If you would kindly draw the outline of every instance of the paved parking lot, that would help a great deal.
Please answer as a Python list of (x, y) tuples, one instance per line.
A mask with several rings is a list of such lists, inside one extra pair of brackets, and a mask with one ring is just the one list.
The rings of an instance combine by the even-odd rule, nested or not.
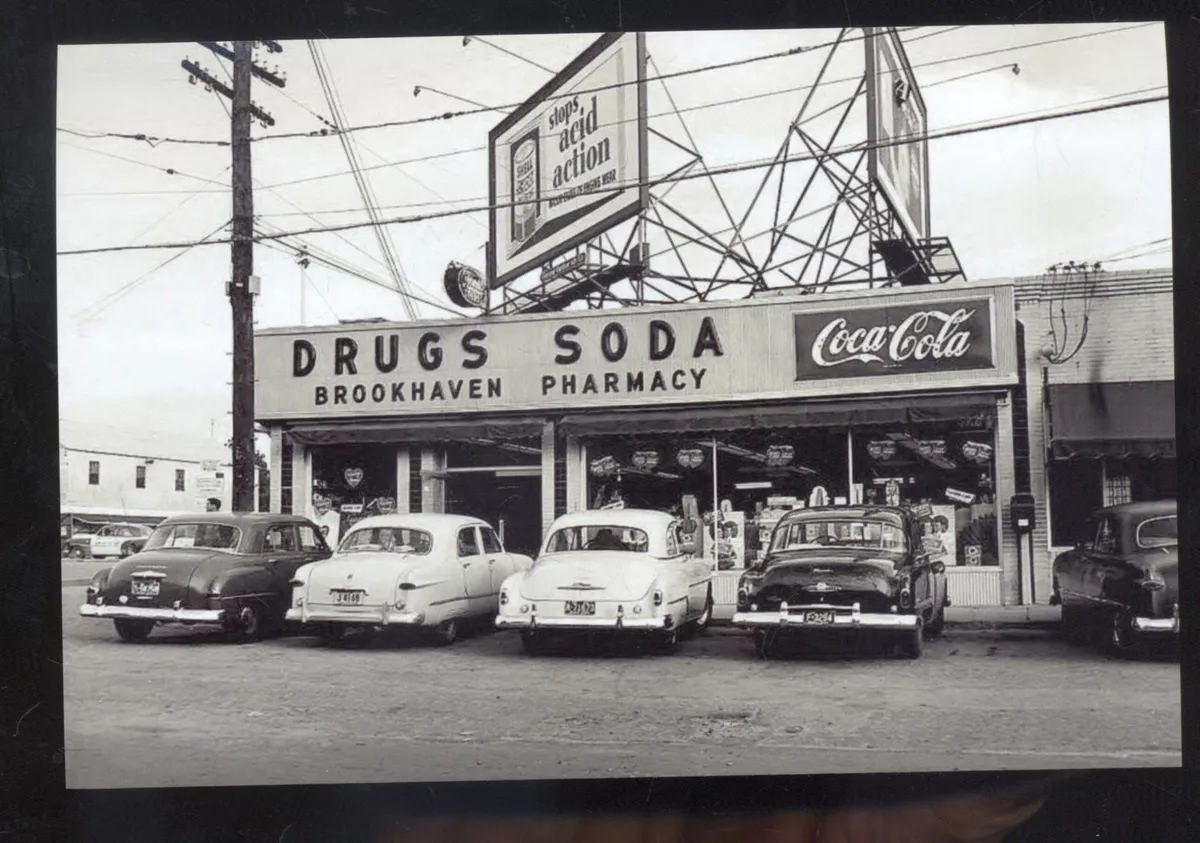
[(515, 636), (489, 632), (447, 648), (391, 642), (358, 643), (331, 649), (308, 637), (287, 637), (250, 645), (229, 644), (219, 633), (160, 627), (145, 644), (122, 644), (108, 622), (86, 620), (77, 615), (83, 587), (63, 588), (67, 782), (73, 788), (720, 774), (766, 774), (864, 771), (1159, 766), (1180, 764), (1179, 664), (1168, 661), (1123, 662), (1069, 647), (1049, 633), (956, 630), (929, 644), (921, 661), (873, 657), (758, 660), (746, 634), (715, 629), (666, 656), (620, 647), (527, 658)]

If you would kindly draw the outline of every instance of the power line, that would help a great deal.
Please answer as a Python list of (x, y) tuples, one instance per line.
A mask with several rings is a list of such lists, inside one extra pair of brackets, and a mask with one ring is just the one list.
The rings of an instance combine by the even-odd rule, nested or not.
[[(497, 106), (491, 106), (418, 118), (344, 127), (334, 131), (298, 132), (262, 135), (252, 140), (256, 142), (280, 139), (320, 137), (351, 132), (418, 125), (487, 113), (500, 109), (511, 109), (519, 107), (523, 101)], [(1078, 33), (1073, 35), (915, 64), (914, 69), (1086, 39), (1110, 35), (1160, 25), (1156, 23), (1142, 23), (1095, 32)], [(768, 54), (645, 77), (645, 83), (744, 66), (764, 61), (800, 55), (833, 46), (836, 41), (827, 41), (809, 46), (801, 46)], [(638, 79), (575, 91), (580, 95), (605, 91), (639, 84)], [(90, 137), (132, 137), (140, 139), (140, 134), (101, 132), (91, 132)], [(945, 34), (961, 27), (952, 27), (947, 29), (910, 38), (909, 42)], [(225, 141), (190, 140), (189, 143), (228, 145)], [(843, 39), (843, 43), (866, 40), (864, 34)], [(184, 142), (177, 138), (152, 138), (158, 142)], [(923, 28), (914, 26), (897, 29), (901, 33)], [(829, 84), (845, 81), (858, 81), (859, 77), (845, 80), (832, 80)]]
[[(864, 151), (978, 133), (1076, 116), (1092, 114), (1167, 101), (1167, 95), (1159, 95), (1118, 102), (999, 121), (915, 135), (896, 137), (883, 142), (855, 144), (817, 155), (804, 153), (786, 157), (783, 161), (788, 164), (842, 156)], [(717, 175), (724, 175), (771, 166), (772, 159), (713, 168), (706, 173), (686, 173), (649, 179), (644, 184), (648, 187)], [(525, 203), (513, 201), (383, 220), (383, 224), (407, 224), (460, 215), (514, 207)], [(58, 252), (59, 256), (161, 248), (184, 248), (190, 243), (176, 243), (125, 247), (109, 247)], [(294, 236), (364, 228), (376, 224), (371, 222), (358, 222), (298, 231), (279, 236)], [(612, 193), (615, 189), (642, 185), (637, 180), (576, 193), (572, 196)], [(228, 241), (209, 241), (214, 244)]]
[(217, 181), (197, 176), (172, 168), (166, 167), (100, 150), (68, 143), (62, 145), (105, 157), (111, 158), (162, 172), (174, 176), (178, 176), (220, 186), (228, 190), (229, 186)]

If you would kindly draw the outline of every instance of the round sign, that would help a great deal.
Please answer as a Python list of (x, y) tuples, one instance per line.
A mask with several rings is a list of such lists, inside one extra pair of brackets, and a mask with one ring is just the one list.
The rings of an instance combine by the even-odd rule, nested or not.
[(488, 303), (488, 286), (482, 275), (475, 269), (451, 261), (444, 274), (444, 287), (447, 295), (454, 304), (464, 307), (484, 309)]

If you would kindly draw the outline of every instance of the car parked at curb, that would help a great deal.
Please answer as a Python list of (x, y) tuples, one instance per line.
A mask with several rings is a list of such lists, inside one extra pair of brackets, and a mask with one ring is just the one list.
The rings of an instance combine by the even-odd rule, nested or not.
[(1177, 505), (1174, 499), (1116, 505), (1098, 510), (1085, 525), (1085, 537), (1075, 548), (1057, 556), (1054, 562), (1051, 605), (1061, 605), (1061, 626), (1064, 637), (1074, 643), (1095, 644), (1117, 655), (1135, 653), (1156, 641), (1177, 644), (1179, 631), (1179, 559)]
[(926, 637), (942, 633), (948, 602), (944, 559), (939, 558), (933, 542), (925, 541), (922, 523), (930, 517), (929, 507), (858, 506), (818, 507), (788, 512), (774, 527), (766, 557), (741, 576), (733, 625), (753, 631), (755, 647), (764, 658), (773, 656), (781, 639), (818, 635), (833, 639), (871, 634), (890, 638), (905, 657), (920, 658)]
[(681, 537), (681, 521), (664, 512), (633, 509), (605, 509), (570, 513), (559, 518), (552, 524), (539, 555), (530, 570), (513, 575), (501, 585), (497, 629), (520, 631), (526, 653), (538, 654), (548, 638), (573, 633), (606, 633), (650, 636), (664, 649), (672, 649), (678, 641), (706, 628), (713, 614), (712, 563), (686, 553)]
[(291, 598), (291, 580), (299, 567), (331, 554), (316, 525), (304, 517), (285, 515), (244, 513), (176, 515), (164, 520), (149, 536), (142, 551), (95, 575), (87, 589), (86, 603), (79, 610), (84, 617), (112, 620), (119, 636), (126, 641), (144, 641), (158, 624), (216, 625), (246, 642), (280, 630)]
[(534, 562), (530, 557), (506, 551), (491, 525), (477, 518), (451, 514), (415, 513), (371, 516), (355, 524), (329, 559), (300, 568), (292, 580), (292, 604), (286, 619), (331, 640), (341, 639), (348, 630), (394, 629), (432, 632), (443, 644), (453, 643), (467, 626), (490, 626), (497, 610), (501, 583), (515, 573), (528, 569)]
[(65, 556), (69, 558), (124, 558), (140, 551), (152, 532), (152, 528), (143, 524), (122, 523), (106, 524), (94, 533), (78, 534), (68, 539), (65, 545)]

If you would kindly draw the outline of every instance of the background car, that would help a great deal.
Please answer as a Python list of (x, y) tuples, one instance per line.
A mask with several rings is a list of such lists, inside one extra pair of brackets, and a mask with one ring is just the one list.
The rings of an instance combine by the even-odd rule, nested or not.
[(331, 554), (314, 523), (299, 516), (242, 513), (174, 515), (160, 524), (147, 539), (143, 551), (93, 576), (81, 616), (113, 620), (118, 636), (127, 641), (143, 641), (158, 623), (217, 624), (248, 642), (280, 629), (291, 595), (290, 582), (298, 567)]
[(151, 527), (139, 524), (117, 523), (105, 525), (94, 533), (76, 535), (67, 540), (65, 547), (66, 555), (71, 558), (124, 558), (140, 551), (153, 531)]
[(712, 617), (712, 563), (685, 553), (680, 541), (681, 523), (670, 515), (655, 510), (588, 510), (562, 516), (553, 523), (533, 568), (507, 579), (501, 588), (497, 628), (520, 630), (526, 651), (536, 655), (547, 638), (560, 633), (603, 632), (653, 635), (666, 649), (707, 626)]
[(299, 623), (328, 639), (340, 639), (348, 629), (386, 628), (433, 631), (443, 643), (453, 643), (465, 626), (490, 624), (496, 613), (501, 582), (516, 572), (527, 570), (534, 562), (530, 557), (506, 551), (492, 527), (478, 518), (448, 514), (414, 513), (368, 517), (353, 526), (330, 559), (299, 569), (293, 580), (292, 606), (287, 613), (288, 621)]
[(1061, 625), (1064, 637), (1075, 643), (1094, 643), (1116, 654), (1132, 653), (1156, 638), (1172, 644), (1178, 642), (1178, 510), (1174, 499), (1118, 505), (1096, 511), (1085, 527), (1086, 538), (1075, 548), (1058, 556), (1053, 563), (1053, 591), (1050, 603), (1062, 605)]
[(941, 634), (948, 597), (944, 562), (924, 540), (922, 522), (929, 519), (928, 507), (832, 506), (788, 512), (775, 526), (765, 558), (743, 575), (739, 583), (734, 625), (753, 630), (758, 653), (770, 657), (779, 638), (799, 633), (856, 636), (866, 632), (893, 636), (902, 654), (914, 659), (922, 655), (925, 636)]

